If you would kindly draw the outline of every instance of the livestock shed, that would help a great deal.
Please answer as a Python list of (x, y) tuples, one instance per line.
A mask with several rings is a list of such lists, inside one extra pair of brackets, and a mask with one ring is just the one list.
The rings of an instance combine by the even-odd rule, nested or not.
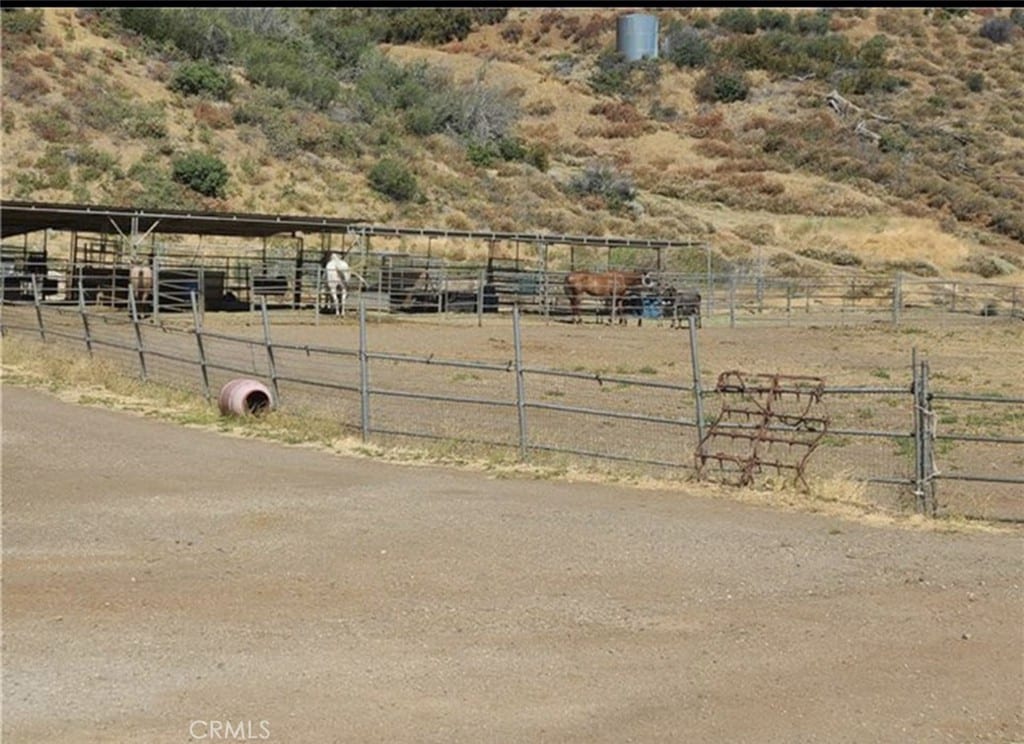
[[(497, 310), (500, 305), (514, 305), (548, 313), (565, 303), (560, 276), (551, 266), (600, 270), (640, 263), (646, 270), (663, 271), (666, 251), (688, 250), (710, 257), (710, 247), (697, 241), (479, 230), (459, 230), (382, 226), (355, 219), (322, 216), (142, 209), (4, 200), (0, 205), (0, 233), (3, 239), (4, 291), (27, 293), (29, 285), (42, 287), (44, 300), (63, 289), (55, 299), (78, 301), (81, 292), (87, 301), (123, 305), (128, 292), (128, 266), (133, 263), (160, 264), (155, 277), (178, 289), (157, 290), (168, 309), (191, 289), (199, 289), (206, 309), (244, 309), (261, 299), (291, 307), (317, 307), (322, 297), (321, 277), (324, 260), (333, 250), (347, 257), (364, 281), (360, 289), (369, 307), (394, 311)], [(479, 260), (447, 260), (436, 247), (454, 243), (473, 246)], [(65, 244), (53, 244), (58, 235), (70, 235)]]

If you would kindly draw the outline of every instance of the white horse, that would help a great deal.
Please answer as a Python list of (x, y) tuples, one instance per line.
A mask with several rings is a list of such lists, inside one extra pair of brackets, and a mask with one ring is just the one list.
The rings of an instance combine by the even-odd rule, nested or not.
[(344, 315), (348, 291), (348, 284), (353, 276), (359, 279), (363, 286), (367, 286), (365, 279), (351, 268), (347, 262), (336, 253), (332, 252), (325, 267), (325, 276), (327, 287), (336, 315)]
[(142, 314), (148, 304), (150, 313), (152, 312), (153, 286), (153, 272), (151, 266), (135, 264), (129, 268), (129, 288), (135, 301), (136, 311)]

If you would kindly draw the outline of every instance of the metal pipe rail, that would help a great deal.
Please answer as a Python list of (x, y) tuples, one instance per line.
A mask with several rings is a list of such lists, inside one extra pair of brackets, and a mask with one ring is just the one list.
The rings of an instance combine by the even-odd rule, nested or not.
[(529, 409), (548, 410), (585, 415), (591, 415), (612, 418), (674, 426), (696, 426), (696, 422), (683, 419), (679, 419), (649, 416), (639, 414), (618, 412), (605, 409), (598, 409), (546, 403), (536, 403), (526, 402), (525, 407)]
[(389, 236), (396, 237), (409, 236), (495, 240), (507, 240), (538, 243), (606, 247), (688, 248), (704, 247), (705, 243), (701, 241), (679, 241), (641, 238), (589, 236), (583, 235), (507, 232), (500, 231), (458, 230), (440, 228), (409, 228), (359, 224), (347, 226), (345, 232), (350, 235), (367, 236)]
[(630, 385), (686, 392), (694, 392), (694, 387), (681, 385), (673, 383), (664, 383), (646, 380), (642, 381), (632, 378), (612, 376), (603, 376), (599, 373), (587, 373), (547, 369), (531, 367), (524, 367), (522, 371), (528, 374), (535, 374), (539, 376), (558, 377), (596, 381), (600, 386), (605, 383)]

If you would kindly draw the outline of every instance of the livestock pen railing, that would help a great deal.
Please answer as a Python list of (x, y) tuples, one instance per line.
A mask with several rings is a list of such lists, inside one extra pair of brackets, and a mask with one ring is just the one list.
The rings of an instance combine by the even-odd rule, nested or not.
[[(210, 401), (228, 380), (244, 375), (267, 381), (279, 409), (326, 418), (366, 441), (422, 441), (461, 452), (504, 452), (513, 459), (560, 465), (578, 463), (674, 477), (726, 479), (744, 466), (760, 478), (771, 477), (772, 464), (786, 461), (798, 425), (786, 418), (721, 423), (719, 434), (731, 427), (757, 433), (756, 445), (780, 449), (770, 456), (750, 450), (719, 459), (726, 468), (701, 467), (701, 457), (711, 454), (708, 435), (735, 388), (709, 382), (701, 371), (699, 337), (691, 319), (690, 334), (673, 334), (680, 358), (668, 373), (641, 367), (613, 371), (570, 368), (567, 362), (542, 364), (524, 354), (532, 327), (518, 310), (492, 324), (510, 334), (500, 346), (502, 358), (460, 359), (452, 348), (426, 355), (373, 347), (374, 325), (364, 304), (357, 310), (359, 342), (348, 346), (313, 345), (289, 339), (291, 325), (275, 325), (273, 312), (261, 301), (256, 332), (243, 333), (208, 329), (194, 291), (190, 311), (169, 323), (142, 318), (131, 300), (127, 312), (77, 305), (49, 305), (40, 298), (4, 302), (0, 327), (3, 333), (81, 349), (91, 355), (111, 359), (143, 379), (203, 394)], [(821, 386), (815, 447), (802, 474), (810, 478), (842, 478), (866, 484), (871, 498), (881, 506), (991, 518), (1023, 519), (1024, 511), (1024, 398), (969, 390), (936, 390), (927, 360), (913, 358), (905, 380), (881, 385)]]
[[(950, 317), (979, 316), (1024, 319), (1024, 286), (998, 281), (929, 278), (903, 273), (890, 276), (863, 272), (790, 277), (771, 275), (754, 268), (737, 268), (723, 273), (652, 271), (659, 287), (701, 294), (701, 315), (710, 325), (794, 325), (832, 322), (857, 324), (869, 320), (900, 325), (905, 319), (940, 311)], [(402, 313), (475, 313), (481, 323), (483, 314), (520, 309), (526, 313), (557, 317), (570, 314), (570, 304), (563, 285), (567, 271), (461, 263), (410, 254), (369, 252), (355, 257), (353, 268), (363, 279), (350, 282), (351, 308), (362, 302), (370, 309)], [(282, 256), (211, 258), (197, 252), (147, 256), (157, 288), (169, 284), (167, 303), (158, 295), (153, 313), (188, 311), (180, 288), (198, 279), (201, 309), (258, 311), (264, 297), (272, 306), (308, 311), (313, 322), (330, 310), (324, 284), (324, 268), (316, 258), (304, 261)], [(74, 304), (83, 291), (87, 304), (127, 307), (128, 264), (107, 263), (83, 264), (51, 259), (37, 252), (6, 256), (3, 263), (3, 292), (10, 299), (32, 300), (32, 277), (39, 281), (46, 302)], [(582, 314), (596, 321), (606, 320), (611, 308), (606, 299), (583, 296)], [(628, 316), (641, 314), (635, 304)]]

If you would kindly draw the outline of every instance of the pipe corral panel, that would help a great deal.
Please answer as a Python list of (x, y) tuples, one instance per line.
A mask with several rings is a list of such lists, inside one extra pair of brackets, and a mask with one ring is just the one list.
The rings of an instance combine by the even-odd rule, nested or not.
[(646, 14), (627, 14), (619, 17), (617, 23), (617, 51), (623, 55), (627, 61), (634, 62), (645, 58), (654, 59), (658, 57), (658, 47), (659, 25), (657, 17)]

